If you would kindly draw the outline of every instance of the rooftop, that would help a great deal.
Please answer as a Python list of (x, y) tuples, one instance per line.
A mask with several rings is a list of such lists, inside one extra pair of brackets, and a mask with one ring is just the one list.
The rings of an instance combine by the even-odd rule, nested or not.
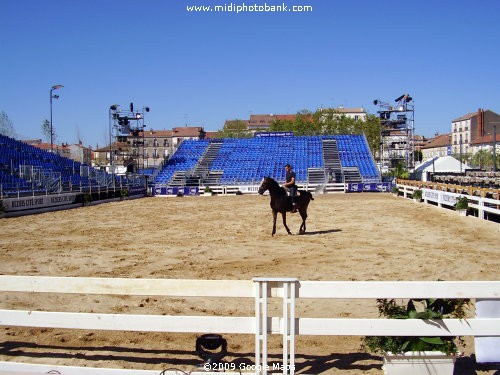
[(428, 149), (432, 148), (445, 147), (449, 145), (450, 145), (450, 134), (443, 134), (437, 136), (433, 138), (426, 144), (421, 147), (421, 149)]

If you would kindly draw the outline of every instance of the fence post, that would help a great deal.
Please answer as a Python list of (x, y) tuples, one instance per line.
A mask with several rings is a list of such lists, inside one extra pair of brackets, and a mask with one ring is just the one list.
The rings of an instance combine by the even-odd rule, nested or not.
[(267, 302), (267, 281), (263, 279), (258, 280), (254, 278), (255, 286), (255, 315), (256, 319), (255, 324), (256, 324), (255, 339), (255, 358), (256, 374), (259, 368), (262, 368), (262, 375), (267, 375)]
[(286, 374), (294, 375), (295, 359), (295, 347), (294, 343), (295, 333), (295, 290), (297, 280), (283, 282), (283, 357), (283, 375), (288, 375)]
[(261, 369), (262, 375), (267, 375), (268, 366), (267, 359), (267, 339), (268, 329), (267, 302), (271, 288), (281, 289), (281, 294), (283, 301), (283, 312), (281, 329), (283, 337), (282, 375), (294, 375), (295, 365), (295, 302), (298, 279), (294, 278), (253, 278), (255, 284), (256, 334), (255, 345), (256, 343), (255, 356), (256, 373)]
[(479, 205), (478, 212), (478, 218), (483, 219), (485, 219), (485, 213), (484, 209), (485, 203), (483, 197), (479, 197), (478, 200), (478, 207)]

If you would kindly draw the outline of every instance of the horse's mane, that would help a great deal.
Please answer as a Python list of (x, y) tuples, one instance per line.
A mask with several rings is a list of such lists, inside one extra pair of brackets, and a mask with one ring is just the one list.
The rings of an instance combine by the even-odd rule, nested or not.
[(285, 188), (281, 187), (277, 181), (270, 177), (266, 177), (269, 185), (269, 189), (271, 192), (271, 189), (277, 192), (281, 192), (286, 195), (287, 194)]

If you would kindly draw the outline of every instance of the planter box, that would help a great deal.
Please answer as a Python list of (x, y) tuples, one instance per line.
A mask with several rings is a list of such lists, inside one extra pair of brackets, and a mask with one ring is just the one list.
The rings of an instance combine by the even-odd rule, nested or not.
[(384, 363), (383, 367), (385, 375), (453, 375), (454, 369), (454, 364), (456, 359), (456, 355), (448, 355), (442, 352), (410, 352), (399, 354), (386, 353), (384, 356)]
[(459, 215), (460, 216), (467, 216), (467, 209), (459, 209), (461, 210), (456, 210), (456, 211)]

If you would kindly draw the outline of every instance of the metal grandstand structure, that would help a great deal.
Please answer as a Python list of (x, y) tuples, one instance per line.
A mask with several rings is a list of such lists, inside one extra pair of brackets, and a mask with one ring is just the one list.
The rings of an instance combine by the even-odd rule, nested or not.
[(197, 186), (240, 186), (257, 185), (264, 176), (272, 176), (281, 182), (285, 178), (283, 165), (291, 162), (298, 180), (301, 184), (356, 183), (380, 182), (380, 177), (365, 137), (359, 135), (350, 135), (314, 136), (250, 138), (245, 139), (191, 140), (186, 139), (157, 175), (153, 182), (157, 187), (167, 186), (174, 187)]
[[(110, 107), (109, 114), (110, 152), (110, 173), (115, 174), (121, 174), (117, 167), (119, 165), (123, 165), (126, 173), (135, 173), (144, 169), (145, 161), (145, 154), (144, 129), (146, 126), (144, 121), (146, 113), (151, 110), (146, 106), (139, 110), (133, 108), (135, 104), (131, 103), (127, 109), (120, 109), (120, 106), (115, 104)], [(112, 148), (113, 138), (115, 143), (116, 147)]]
[(381, 125), (380, 131), (381, 137), (381, 144), (379, 154), (381, 171), (385, 168), (395, 168), (400, 162), (404, 161), (406, 168), (412, 170), (415, 165), (415, 157), (414, 153), (415, 149), (414, 138), (414, 107), (413, 98), (408, 94), (403, 94), (394, 100), (394, 105), (378, 99), (374, 100), (374, 104), (379, 106), (378, 112)]

